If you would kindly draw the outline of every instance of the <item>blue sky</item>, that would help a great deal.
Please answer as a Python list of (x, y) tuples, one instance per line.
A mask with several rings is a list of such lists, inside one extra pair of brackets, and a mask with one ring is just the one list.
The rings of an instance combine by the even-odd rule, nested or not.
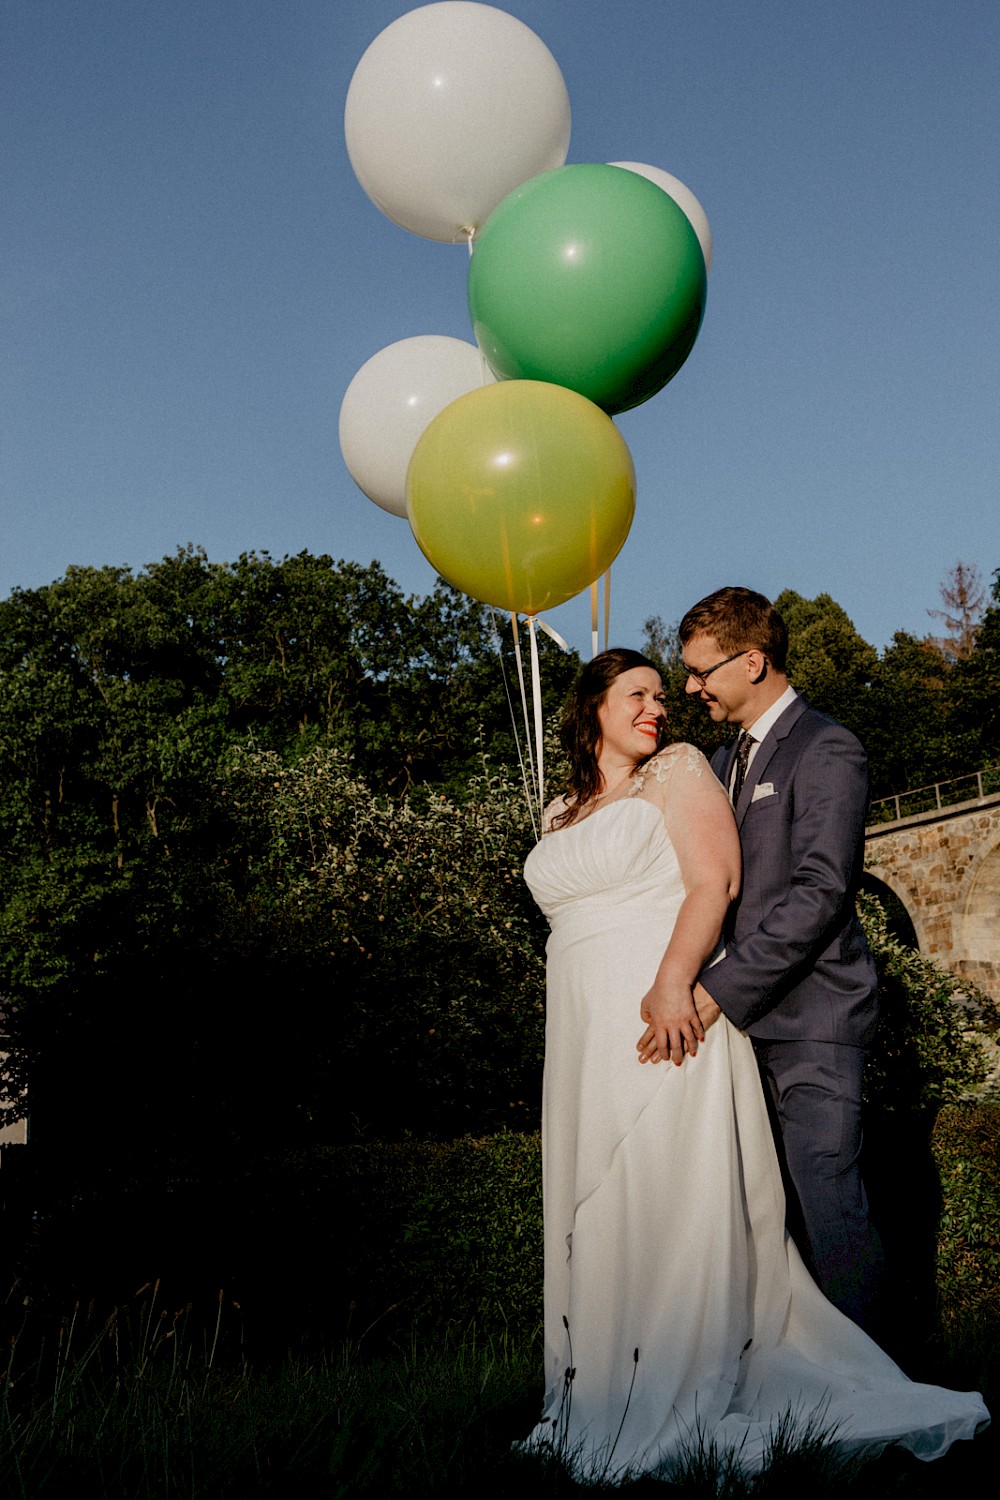
[[(648, 614), (675, 621), (691, 601), (725, 582), (835, 596), (867, 639), (882, 647), (897, 628), (925, 634), (945, 571), (960, 558), (989, 576), (1000, 564), (998, 329), (1000, 6), (989, 0), (520, 0), (505, 7), (539, 33), (562, 68), (574, 113), (569, 161), (638, 160), (658, 165), (689, 183), (709, 212), (715, 244), (706, 318), (691, 359), (660, 395), (618, 420), (638, 470), (637, 519), (614, 570), (612, 639), (637, 645)], [(248, 550), (323, 552), (385, 567), (407, 592), (425, 593), (434, 580), (405, 523), (368, 502), (345, 471), (336, 436), (340, 401), (357, 368), (387, 343), (428, 332), (469, 339), (465, 249), (421, 240), (385, 220), (354, 181), (343, 140), (343, 104), (354, 67), (377, 32), (412, 6), (373, 0), (6, 0), (0, 42), (2, 236), (0, 240), (0, 594), (53, 581), (71, 564), (146, 564), (191, 541), (222, 562)], [(589, 641), (589, 605), (581, 598), (552, 619), (581, 651)]]

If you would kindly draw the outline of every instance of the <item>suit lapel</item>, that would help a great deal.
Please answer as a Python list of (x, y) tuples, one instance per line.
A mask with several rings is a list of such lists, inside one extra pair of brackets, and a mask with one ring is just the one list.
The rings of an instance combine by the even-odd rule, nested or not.
[[(738, 826), (742, 828), (742, 822), (752, 802), (754, 790), (761, 780), (781, 741), (787, 736), (794, 724), (807, 707), (805, 700), (798, 696), (788, 707), (764, 737), (754, 756), (743, 785), (737, 805), (734, 810)], [(729, 760), (730, 767), (735, 756), (735, 744)]]
[(716, 752), (713, 758), (713, 767), (719, 780), (728, 793), (738, 741), (738, 737)]
[(737, 822), (741, 827), (747, 810), (751, 804), (754, 790), (760, 780), (777, 748), (778, 742), (771, 730), (765, 737), (758, 749), (748, 770), (735, 811)]

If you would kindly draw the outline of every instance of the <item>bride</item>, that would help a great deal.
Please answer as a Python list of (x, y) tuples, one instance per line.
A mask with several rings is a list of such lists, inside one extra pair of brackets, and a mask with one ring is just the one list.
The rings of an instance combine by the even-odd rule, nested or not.
[[(821, 1296), (786, 1233), (781, 1181), (751, 1042), (722, 1017), (708, 1030), (688, 1024), (683, 1066), (639, 1066), (635, 1036), (652, 998), (689, 989), (716, 948), (727, 906), (740, 887), (739, 841), (727, 796), (699, 751), (683, 743), (661, 748), (665, 714), (661, 681), (653, 664), (636, 652), (612, 649), (586, 665), (573, 692), (562, 732), (571, 763), (570, 793), (547, 808), (544, 837), (528, 857), (525, 879), (550, 922), (542, 1147), (544, 1151), (546, 1408), (528, 1444), (552, 1447), (582, 1478), (668, 1471), (682, 1451), (710, 1445), (733, 1454), (747, 1473), (760, 1469), (778, 1427), (821, 1425), (845, 1451), (876, 1450), (893, 1441), (930, 1460), (989, 1419), (980, 1397), (912, 1383), (874, 1343)], [(639, 1059), (658, 1062), (649, 1027), (639, 1038)]]

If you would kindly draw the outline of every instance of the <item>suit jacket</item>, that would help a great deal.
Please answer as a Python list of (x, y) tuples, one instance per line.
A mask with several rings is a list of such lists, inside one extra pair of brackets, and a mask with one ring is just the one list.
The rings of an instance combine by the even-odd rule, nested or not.
[[(743, 885), (727, 919), (725, 956), (702, 976), (702, 984), (730, 1020), (753, 1036), (769, 1039), (832, 1041), (862, 1046), (870, 1039), (877, 1015), (874, 965), (854, 909), (862, 869), (864, 825), (869, 796), (867, 761), (863, 747), (854, 735), (798, 698), (788, 707), (757, 748), (735, 809), (743, 854)], [(711, 767), (727, 787), (735, 753), (735, 743), (716, 752)]]

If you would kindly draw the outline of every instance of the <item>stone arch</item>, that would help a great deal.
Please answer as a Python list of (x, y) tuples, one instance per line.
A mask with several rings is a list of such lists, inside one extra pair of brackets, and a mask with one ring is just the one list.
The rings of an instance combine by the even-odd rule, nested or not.
[(997, 980), (1000, 975), (1000, 852), (1000, 839), (994, 839), (974, 860), (963, 879), (956, 898), (955, 926), (961, 936), (957, 946), (962, 958), (958, 966), (961, 972), (995, 994)]
[(917, 929), (918, 915), (912, 914), (906, 902), (905, 890), (899, 888), (890, 872), (879, 865), (878, 870), (866, 869), (861, 877), (860, 890), (871, 894), (878, 898), (886, 913), (889, 933), (905, 946), (918, 950), (921, 946)]

